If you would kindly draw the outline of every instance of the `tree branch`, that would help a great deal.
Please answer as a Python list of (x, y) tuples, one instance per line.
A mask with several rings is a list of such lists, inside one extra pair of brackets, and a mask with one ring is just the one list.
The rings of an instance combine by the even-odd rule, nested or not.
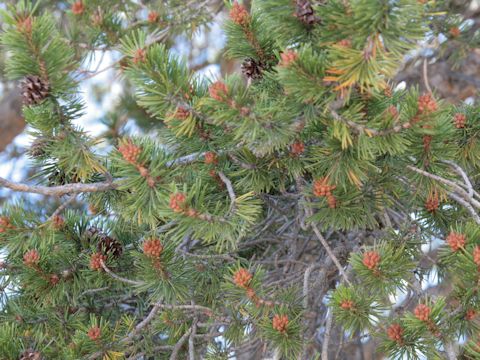
[(105, 271), (108, 274), (113, 278), (117, 280), (131, 285), (140, 286), (146, 284), (142, 281), (137, 281), (124, 278), (116, 274), (109, 269), (105, 264), (103, 260), (100, 260), (101, 265), (102, 267)]
[(0, 178), (0, 186), (19, 192), (33, 193), (51, 196), (60, 196), (68, 194), (87, 193), (100, 192), (114, 189), (119, 185), (114, 182), (83, 183), (76, 183), (50, 187), (38, 185), (30, 185), (12, 182), (1, 177)]

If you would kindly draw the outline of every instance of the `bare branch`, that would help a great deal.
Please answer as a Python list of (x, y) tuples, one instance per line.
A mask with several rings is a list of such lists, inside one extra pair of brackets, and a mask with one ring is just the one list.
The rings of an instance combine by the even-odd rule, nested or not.
[(116, 274), (109, 269), (101, 259), (100, 261), (101, 265), (104, 270), (113, 278), (117, 280), (131, 285), (140, 286), (146, 284), (142, 281), (137, 281), (124, 278)]
[(169, 360), (176, 360), (179, 352), (182, 347), (189, 337), (193, 330), (193, 329), (194, 328), (190, 327), (179, 340), (175, 345), (172, 352), (170, 358), (169, 356)]
[(468, 194), (469, 196), (473, 198), (474, 194), (474, 192), (472, 184), (467, 174), (466, 173), (459, 165), (452, 161), (446, 160), (441, 161), (451, 166), (463, 179), (467, 188)]
[(192, 329), (191, 333), (189, 337), (189, 360), (195, 360), (194, 337), (195, 338), (197, 327), (197, 319), (195, 318), (192, 325)]
[(342, 266), (329, 245), (325, 239), (322, 235), (317, 226), (315, 223), (311, 223), (311, 227), (325, 249), (328, 255), (332, 260), (347, 284), (351, 285), (351, 283), (348, 278)]
[(218, 175), (222, 181), (223, 181), (227, 188), (229, 196), (231, 201), (230, 208), (230, 213), (233, 213), (235, 210), (236, 197), (231, 181), (227, 178), (223, 172), (218, 172)]
[(322, 360), (328, 360), (328, 351), (329, 343), (331, 332), (333, 321), (333, 316), (331, 311), (328, 312), (326, 321), (324, 338), (322, 346), (322, 357), (321, 355)]
[(122, 338), (122, 342), (128, 342), (132, 340), (137, 333), (138, 333), (150, 323), (156, 315), (160, 308), (159, 304), (155, 304), (149, 314), (138, 324), (123, 340)]
[(480, 217), (473, 207), (472, 208), (471, 204), (459, 196), (454, 193), (450, 192), (449, 191), (448, 196), (459, 203), (467, 209), (476, 223), (480, 225)]
[(111, 182), (85, 183), (75, 183), (51, 187), (36, 185), (28, 185), (20, 183), (15, 183), (0, 177), (0, 186), (19, 192), (33, 193), (51, 196), (60, 196), (68, 194), (87, 193), (99, 192), (111, 190), (116, 188), (118, 184)]
[(74, 194), (68, 199), (60, 205), (48, 219), (47, 222), (51, 221), (57, 216), (73, 202), (76, 198), (76, 194)]
[(432, 92), (429, 82), (428, 75), (428, 60), (426, 57), (423, 62), (423, 67), (422, 72), (424, 85), (426, 89), (429, 93), (433, 93)]

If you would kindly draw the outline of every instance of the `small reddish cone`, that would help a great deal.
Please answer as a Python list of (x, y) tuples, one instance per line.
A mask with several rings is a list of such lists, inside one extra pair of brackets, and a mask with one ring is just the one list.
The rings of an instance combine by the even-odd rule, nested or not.
[(424, 94), (419, 97), (418, 102), (418, 111), (421, 113), (429, 113), (433, 112), (437, 110), (437, 104), (434, 98), (429, 94)]
[(434, 212), (438, 209), (439, 205), (439, 200), (437, 192), (432, 194), (431, 195), (430, 194), (425, 203), (425, 207), (428, 212)]
[(452, 37), (456, 37), (460, 36), (461, 32), (459, 28), (457, 27), (453, 27), (451, 28), (450, 28), (449, 32)]
[(33, 25), (32, 18), (31, 16), (27, 16), (26, 18), (19, 19), (17, 23), (17, 29), (21, 32), (28, 34), (31, 34)]
[(9, 218), (2, 216), (4, 217), (0, 217), (0, 233), (3, 233), (10, 229), (14, 228), (13, 227), (10, 222)]
[(248, 24), (250, 20), (250, 16), (248, 12), (244, 6), (235, 1), (229, 13), (229, 15), (232, 21), (237, 24), (241, 26), (244, 26)]
[(328, 195), (327, 198), (327, 204), (330, 209), (334, 209), (337, 208), (338, 203), (336, 197), (332, 195)]
[(465, 319), (469, 321), (473, 320), (476, 316), (477, 314), (475, 310), (473, 309), (469, 309), (466, 311), (465, 318)]
[(424, 304), (418, 304), (415, 309), (414, 312), (415, 317), (420, 320), (425, 322), (428, 321), (431, 313), (431, 308), (428, 306)]
[(149, 23), (154, 23), (158, 22), (160, 16), (158, 12), (154, 11), (150, 11), (148, 14), (147, 18)]
[(340, 303), (340, 307), (345, 310), (351, 310), (354, 306), (354, 304), (352, 300), (344, 300)]
[(63, 217), (59, 215), (55, 215), (52, 219), (52, 223), (54, 228), (58, 230), (59, 229), (60, 229), (64, 226), (65, 222), (65, 221)]
[(143, 250), (146, 255), (155, 258), (159, 258), (163, 251), (163, 245), (162, 245), (160, 240), (155, 238), (153, 238), (144, 242), (143, 246)]
[(96, 341), (96, 340), (100, 339), (101, 335), (101, 331), (99, 327), (98, 326), (94, 326), (88, 330), (87, 335), (92, 341)]
[(318, 179), (314, 181), (313, 186), (313, 192), (315, 196), (319, 197), (324, 196), (328, 196), (332, 195), (331, 192), (332, 191), (336, 189), (336, 185), (329, 185), (328, 182), (328, 178), (324, 177), (325, 178)]
[(40, 256), (37, 250), (33, 249), (26, 252), (23, 257), (23, 261), (26, 266), (30, 267), (34, 266), (38, 264), (40, 260)]
[(463, 128), (465, 127), (466, 119), (466, 115), (461, 113), (456, 113), (454, 116), (454, 123), (456, 128), (459, 129)]
[(176, 109), (174, 116), (174, 118), (178, 119), (179, 120), (183, 120), (187, 119), (190, 115), (190, 113), (187, 108), (180, 106)]
[(136, 64), (142, 63), (146, 62), (146, 52), (145, 50), (140, 48), (135, 51), (133, 58), (133, 63)]
[(234, 282), (236, 286), (243, 288), (247, 288), (249, 285), (253, 277), (251, 273), (246, 269), (242, 268), (240, 268), (234, 273), (233, 278), (233, 282)]
[(60, 279), (58, 275), (55, 274), (51, 274), (49, 280), (50, 284), (55, 285), (57, 285), (59, 283)]
[(216, 81), (209, 86), (209, 93), (210, 97), (218, 101), (224, 101), (227, 95), (228, 91), (227, 87), (224, 83), (220, 81)]
[(298, 140), (291, 145), (291, 154), (295, 156), (298, 156), (302, 154), (305, 150), (305, 146), (303, 142), (299, 140)]
[(186, 195), (182, 193), (175, 193), (177, 194), (172, 194), (170, 197), (170, 201), (169, 205), (171, 209), (175, 212), (183, 212), (185, 205), (186, 199)]
[(423, 146), (425, 151), (429, 151), (430, 149), (432, 138), (432, 136), (430, 135), (426, 135), (424, 136), (423, 137)]
[(96, 271), (98, 271), (102, 269), (102, 265), (101, 263), (106, 261), (106, 256), (100, 253), (95, 253), (91, 255), (90, 260), (90, 269)]
[(281, 333), (285, 333), (286, 332), (289, 321), (288, 316), (286, 315), (281, 315), (275, 314), (272, 321), (272, 328)]
[(138, 158), (141, 152), (141, 148), (138, 146), (132, 143), (130, 139), (120, 145), (118, 149), (124, 159), (128, 162), (132, 164), (136, 164), (138, 160)]
[(77, 1), (74, 3), (73, 4), (71, 9), (73, 14), (76, 15), (81, 15), (84, 11), (85, 7), (84, 6), (83, 1), (79, 0), (81, 1)]
[(338, 42), (337, 43), (338, 46), (347, 47), (345, 48), (350, 48), (352, 45), (352, 43), (350, 39), (344, 39)]
[(399, 324), (395, 323), (391, 325), (390, 325), (388, 329), (387, 330), (387, 334), (390, 339), (398, 343), (401, 343), (403, 340), (403, 329)]
[(217, 155), (213, 152), (206, 152), (204, 156), (205, 158), (205, 164), (218, 164), (218, 159)]
[(378, 252), (374, 251), (368, 251), (370, 252), (365, 252), (363, 256), (363, 263), (368, 269), (373, 270), (377, 268), (380, 262), (381, 258)]
[(453, 251), (455, 252), (459, 250), (465, 246), (466, 240), (466, 236), (462, 234), (453, 232), (452, 232), (447, 236), (446, 241)]
[(394, 105), (390, 105), (392, 106), (389, 106), (387, 110), (388, 114), (389, 114), (394, 118), (398, 116), (398, 110)]
[(291, 50), (288, 50), (280, 54), (281, 60), (279, 64), (280, 66), (284, 67), (288, 67), (298, 59), (298, 55), (295, 51)]
[(474, 249), (473, 252), (473, 259), (476, 265), (480, 266), (480, 246), (477, 245)]

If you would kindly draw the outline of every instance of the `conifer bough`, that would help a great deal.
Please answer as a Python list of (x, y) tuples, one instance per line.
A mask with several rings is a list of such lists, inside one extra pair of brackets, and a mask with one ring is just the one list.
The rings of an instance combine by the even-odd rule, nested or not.
[[(468, 21), (449, 2), (410, 0), (328, 0), (255, 0), (250, 3), (209, 0), (156, 2), (77, 0), (55, 10), (48, 3), (21, 1), (3, 11), (2, 41), (7, 78), (19, 81), (24, 102), (23, 113), (33, 140), (29, 152), (36, 177), (23, 183), (0, 177), (0, 187), (16, 192), (46, 195), (41, 207), (29, 195), (1, 206), (0, 218), (0, 359), (231, 359), (352, 359), (352, 343), (363, 343), (382, 358), (479, 358), (480, 195), (478, 189), (480, 161), (480, 110), (476, 105), (448, 104), (429, 86), (427, 58), (423, 62), (423, 91), (413, 84), (401, 89), (393, 81), (406, 56), (417, 56), (421, 40), (442, 36), (462, 53), (476, 42)], [(170, 49), (178, 34), (190, 35), (219, 20), (220, 11), (227, 16), (222, 25), (226, 36), (225, 60), (239, 64), (239, 71), (211, 81), (195, 72), (189, 64)], [(126, 95), (103, 120), (109, 130), (95, 139), (77, 125), (85, 106), (79, 99), (79, 83), (110, 69), (118, 73)], [(93, 50), (121, 52), (118, 62), (93, 72), (82, 69)], [(141, 135), (134, 136), (121, 126), (129, 118), (138, 124)], [(435, 275), (439, 285), (427, 283)], [(444, 44), (435, 49), (441, 57)]]

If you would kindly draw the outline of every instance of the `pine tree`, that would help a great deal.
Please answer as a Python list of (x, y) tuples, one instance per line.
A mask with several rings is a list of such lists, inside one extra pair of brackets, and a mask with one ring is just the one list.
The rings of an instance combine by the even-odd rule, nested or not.
[[(0, 186), (16, 191), (60, 198), (60, 206), (29, 205), (28, 195), (2, 206), (0, 214), (1, 292), (0, 359), (227, 359), (233, 355), (253, 359), (320, 359), (347, 358), (344, 343), (367, 340), (378, 354), (395, 358), (479, 358), (480, 197), (478, 187), (480, 163), (480, 108), (474, 105), (447, 103), (428, 84), (428, 62), (423, 63), (424, 91), (414, 86), (398, 87), (394, 77), (408, 55), (413, 57), (422, 40), (445, 34), (459, 44), (453, 60), (461, 62), (461, 53), (476, 43), (468, 24), (449, 2), (412, 0), (253, 0), (250, 6), (240, 2), (153, 2), (77, 0), (61, 10), (65, 22), (37, 2), (21, 1), (3, 11), (2, 45), (6, 55), (5, 71), (10, 80), (20, 82), (24, 114), (32, 140), (28, 154), (37, 173), (31, 183), (16, 183), (0, 177)], [(81, 70), (92, 51), (119, 51), (115, 66), (127, 94), (117, 110), (103, 120), (110, 130), (96, 138), (77, 125), (86, 106), (80, 99), (80, 83), (91, 75)], [(191, 36), (215, 21), (221, 10), (227, 15), (223, 28), (227, 38), (224, 57), (239, 64), (237, 73), (213, 80), (194, 72), (187, 60), (173, 50), (176, 35)], [(150, 125), (137, 135), (119, 130), (128, 116)], [(434, 275), (442, 286), (441, 292), (425, 285)], [(426, 246), (441, 243), (438, 249)]]

